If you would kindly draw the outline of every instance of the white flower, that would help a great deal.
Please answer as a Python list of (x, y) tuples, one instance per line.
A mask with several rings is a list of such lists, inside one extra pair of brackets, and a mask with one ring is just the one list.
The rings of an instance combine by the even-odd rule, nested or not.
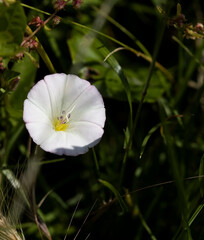
[(55, 74), (47, 75), (44, 79), (39, 81), (29, 92), (27, 98), (24, 102), (24, 107), (23, 118), (26, 124), (27, 129), (34, 142), (46, 151), (60, 155), (68, 155), (75, 156), (87, 152), (89, 148), (97, 144), (100, 140), (103, 134), (103, 129), (105, 121), (105, 110), (103, 100), (97, 89), (87, 81), (80, 78), (74, 75), (67, 75), (62, 73), (60, 74)]

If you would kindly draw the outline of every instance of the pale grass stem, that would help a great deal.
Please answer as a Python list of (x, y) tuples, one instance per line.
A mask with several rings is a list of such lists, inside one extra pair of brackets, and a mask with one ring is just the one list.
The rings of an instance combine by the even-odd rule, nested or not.
[(6, 217), (4, 217), (1, 213), (0, 215), (0, 239), (5, 240), (23, 240), (23, 238), (19, 235), (14, 226), (12, 226), (9, 222)]
[(64, 238), (64, 240), (68, 239), (67, 238), (68, 233), (71, 226), (73, 220), (76, 212), (77, 210), (82, 197), (82, 195), (78, 201), (73, 213), (68, 226), (66, 234)]
[(125, 50), (127, 48), (123, 47), (120, 47), (113, 50), (113, 51), (108, 54), (104, 60), (104, 62), (113, 54), (121, 50)]
[[(88, 213), (87, 214), (87, 215), (84, 220), (81, 226), (75, 236), (73, 240), (76, 240), (78, 236), (82, 229), (82, 228), (86, 222), (94, 207), (97, 201), (96, 199)], [(86, 240), (88, 236), (89, 238), (90, 233), (86, 238)]]

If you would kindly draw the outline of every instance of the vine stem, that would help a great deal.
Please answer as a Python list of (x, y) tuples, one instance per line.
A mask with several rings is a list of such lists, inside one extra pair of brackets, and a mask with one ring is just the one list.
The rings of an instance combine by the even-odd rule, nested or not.
[(37, 30), (33, 31), (31, 35), (29, 35), (26, 39), (25, 38), (21, 44), (21, 46), (22, 46), (33, 37), (36, 33), (40, 31), (40, 29), (44, 26), (56, 15), (59, 10), (55, 10), (55, 12), (48, 17), (44, 22), (44, 23), (37, 28), (35, 29)]

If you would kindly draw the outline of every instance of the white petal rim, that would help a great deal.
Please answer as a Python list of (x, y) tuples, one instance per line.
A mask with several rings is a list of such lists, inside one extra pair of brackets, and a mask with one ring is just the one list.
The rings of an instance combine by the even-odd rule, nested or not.
[[(74, 75), (58, 74), (52, 74), (46, 76), (35, 85), (33, 87), (28, 94), (28, 98), (24, 102), (24, 107), (23, 120), (25, 121), (28, 131), (34, 142), (46, 151), (60, 155), (66, 155), (75, 156), (87, 152), (89, 148), (95, 146), (100, 140), (104, 132), (103, 128), (106, 119), (103, 99), (95, 86), (89, 84), (89, 82)], [(53, 122), (64, 110), (71, 111), (70, 121), (68, 124), (68, 128), (64, 131), (58, 131), (54, 130)]]

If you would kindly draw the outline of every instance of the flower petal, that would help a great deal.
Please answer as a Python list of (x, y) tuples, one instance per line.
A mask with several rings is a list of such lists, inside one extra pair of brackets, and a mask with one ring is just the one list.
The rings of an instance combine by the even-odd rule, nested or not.
[(35, 123), (26, 123), (26, 127), (29, 133), (33, 140), (36, 144), (41, 145), (45, 140), (50, 138), (50, 135), (54, 132), (55, 132), (53, 128), (48, 124), (44, 123), (39, 123), (33, 122)]
[(52, 108), (50, 102), (50, 98), (48, 90), (46, 85), (44, 81), (45, 80), (41, 80), (35, 85), (34, 85), (28, 94), (27, 98), (35, 105), (44, 112), (45, 112), (50, 119), (52, 119)]
[[(62, 154), (75, 156), (87, 152), (89, 148), (97, 144), (100, 140), (103, 134), (103, 130), (105, 119), (105, 110), (103, 100), (98, 90), (87, 81), (80, 78), (74, 75), (56, 74), (45, 76), (44, 80), (40, 80), (29, 92), (28, 97), (24, 102), (24, 111), (23, 118), (30, 135), (35, 143), (39, 145), (46, 151), (60, 155)], [(54, 122), (65, 114), (71, 114), (66, 116), (68, 127), (60, 131), (53, 126)]]
[(65, 110), (70, 108), (73, 103), (80, 95), (86, 88), (90, 86), (90, 84), (88, 81), (81, 79), (78, 77), (74, 75), (67, 75), (62, 73), (60, 74), (53, 74), (45, 76), (45, 82), (47, 86), (50, 96), (52, 107), (55, 111), (58, 109), (58, 112), (54, 113), (58, 115), (61, 114), (61, 111)]
[(103, 100), (100, 94), (94, 85), (90, 85), (79, 97), (76, 101), (74, 105), (74, 109), (71, 114), (71, 119), (70, 124), (73, 122), (78, 122), (82, 121), (95, 123), (96, 124), (102, 127), (104, 127), (105, 119), (106, 119), (105, 114), (105, 110)]
[(32, 123), (36, 122), (50, 124), (51, 126), (51, 122), (48, 116), (45, 112), (45, 111), (40, 108), (34, 104), (34, 103), (27, 99), (24, 101), (24, 105), (23, 120), (27, 123)]
[(60, 155), (65, 154), (63, 155), (75, 156), (87, 152), (89, 148), (94, 146), (100, 141), (101, 137), (103, 134), (103, 129), (97, 125), (90, 123), (86, 123), (82, 122), (84, 123), (75, 123), (65, 132), (63, 131), (55, 132), (40, 145), (44, 150), (50, 152)]

